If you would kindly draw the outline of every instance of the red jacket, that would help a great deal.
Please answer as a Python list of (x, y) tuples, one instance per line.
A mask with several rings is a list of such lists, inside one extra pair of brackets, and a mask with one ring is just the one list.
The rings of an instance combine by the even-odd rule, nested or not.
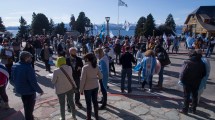
[(4, 74), (0, 72), (0, 86), (2, 86), (6, 84), (7, 82), (7, 76)]

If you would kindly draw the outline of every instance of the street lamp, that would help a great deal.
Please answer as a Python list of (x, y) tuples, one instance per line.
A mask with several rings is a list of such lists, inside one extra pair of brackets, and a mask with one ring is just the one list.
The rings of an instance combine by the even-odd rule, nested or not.
[(153, 30), (153, 38), (154, 36), (155, 38), (154, 34), (155, 35), (154, 31), (155, 32), (155, 30)]
[(105, 18), (107, 22), (107, 36), (109, 36), (109, 25), (110, 17), (105, 17)]
[(46, 29), (44, 28), (42, 29), (45, 36), (45, 33)]

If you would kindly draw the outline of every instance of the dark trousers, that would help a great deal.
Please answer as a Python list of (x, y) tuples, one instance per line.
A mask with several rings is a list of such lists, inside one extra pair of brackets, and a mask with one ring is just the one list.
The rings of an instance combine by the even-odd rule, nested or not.
[(162, 86), (163, 84), (163, 78), (164, 66), (161, 66), (161, 68), (159, 74), (159, 78), (158, 85)]
[(121, 78), (121, 90), (124, 91), (125, 87), (125, 79), (126, 75), (128, 79), (127, 88), (128, 86), (128, 91), (131, 91), (131, 87), (132, 81), (131, 82), (132, 78), (132, 68), (128, 68), (126, 69), (122, 69)]
[(121, 56), (121, 53), (116, 53), (116, 63), (120, 63), (118, 61)]
[[(153, 76), (151, 75), (150, 74), (148, 82), (149, 86), (149, 89), (152, 89), (152, 80)], [(144, 88), (146, 83), (147, 83), (145, 79), (142, 83), (142, 88)]]
[(106, 106), (107, 104), (107, 91), (104, 86), (102, 80), (99, 80), (100, 85), (102, 94), (103, 95), (102, 100), (102, 106)]
[[(115, 75), (116, 73), (114, 63), (115, 62), (110, 62), (109, 65), (109, 69), (110, 71), (109, 72), (113, 71)], [(112, 68), (112, 69), (111, 70), (111, 68)]]
[(4, 102), (4, 103), (8, 103), (8, 97), (6, 93), (6, 85), (2, 86), (0, 88), (0, 95), (2, 99)]
[(186, 113), (188, 111), (190, 98), (191, 92), (192, 94), (192, 110), (194, 110), (195, 111), (197, 106), (198, 98), (198, 87), (190, 85), (185, 85), (184, 87), (183, 85), (184, 93), (184, 104), (183, 109)]
[(27, 120), (34, 120), (33, 111), (34, 111), (35, 101), (36, 94), (33, 94), (29, 95), (22, 95), (21, 97), (23, 104), (24, 108), (25, 118)]
[[(80, 79), (74, 79), (75, 82), (78, 90), (78, 93), (75, 93), (75, 103), (80, 103), (80, 91), (79, 93), (80, 85)], [(69, 110), (71, 108), (69, 104), (68, 103), (69, 103), (67, 98), (67, 104)]]
[(11, 77), (11, 72), (12, 70), (11, 69), (13, 65), (13, 61), (12, 63), (5, 64), (6, 69), (7, 68), (9, 75), (9, 80)]
[(50, 67), (49, 60), (44, 60), (46, 69), (46, 71), (50, 71)]
[(85, 99), (87, 107), (87, 119), (85, 120), (91, 120), (91, 115), (92, 109), (91, 100), (93, 103), (95, 116), (96, 120), (98, 120), (98, 105), (97, 98), (98, 92), (98, 88), (94, 88), (96, 89), (86, 90), (84, 90)]

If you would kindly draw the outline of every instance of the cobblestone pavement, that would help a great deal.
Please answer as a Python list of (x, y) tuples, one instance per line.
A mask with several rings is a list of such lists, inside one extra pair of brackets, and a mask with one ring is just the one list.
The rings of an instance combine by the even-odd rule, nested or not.
[[(162, 90), (153, 89), (153, 92), (149, 92), (144, 90), (140, 88), (140, 84), (138, 84), (138, 78), (136, 73), (133, 73), (132, 86), (132, 93), (126, 94), (128, 93), (122, 94), (120, 92), (120, 73), (121, 68), (118, 64), (116, 67), (117, 75), (113, 75), (110, 77), (108, 93), (108, 104), (106, 110), (100, 110), (99, 113), (100, 120), (160, 120), (215, 120), (215, 97), (214, 93), (215, 89), (215, 73), (213, 72), (215, 67), (215, 59), (212, 55), (211, 61), (211, 65), (212, 71), (209, 78), (207, 85), (207, 89), (203, 93), (200, 103), (197, 109), (197, 113), (195, 114), (190, 113), (187, 115), (180, 114), (177, 109), (181, 108), (183, 100), (183, 96), (182, 87), (177, 84), (178, 80), (179, 73), (183, 60), (187, 59), (186, 55), (171, 54), (170, 57), (172, 64), (166, 67), (165, 66), (164, 77), (164, 89)], [(59, 119), (60, 115), (60, 111), (59, 104), (58, 100), (54, 92), (54, 88), (50, 81), (50, 78), (48, 77), (48, 73), (43, 70), (44, 67), (42, 62), (36, 62), (36, 69), (38, 81), (42, 88), (46, 90), (44, 95), (37, 101), (35, 108), (34, 115), (36, 120), (55, 120)], [(22, 105), (19, 98), (15, 96), (11, 93), (8, 97), (12, 99), (10, 104), (13, 108), (8, 110), (4, 110), (0, 109), (0, 120), (23, 120), (23, 112)], [(77, 112), (77, 119), (81, 120), (86, 118), (86, 106), (84, 96), (81, 96), (81, 102), (85, 108), (79, 110), (76, 106)], [(158, 75), (154, 75), (153, 80), (153, 85), (157, 84)], [(71, 114), (66, 111), (66, 118), (70, 120)], [(12, 88), (10, 85), (8, 92), (12, 92)], [(148, 87), (146, 84), (146, 90)], [(99, 97), (102, 95), (99, 93)], [(17, 103), (14, 101), (19, 101)]]

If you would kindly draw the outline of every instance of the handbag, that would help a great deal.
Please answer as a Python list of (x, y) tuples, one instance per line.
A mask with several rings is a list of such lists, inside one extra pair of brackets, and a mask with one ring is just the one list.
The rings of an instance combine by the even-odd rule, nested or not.
[(78, 93), (79, 91), (75, 85), (73, 83), (71, 79), (64, 69), (61, 67), (60, 68), (61, 70), (65, 75), (69, 81), (73, 88), (74, 92), (74, 93)]

